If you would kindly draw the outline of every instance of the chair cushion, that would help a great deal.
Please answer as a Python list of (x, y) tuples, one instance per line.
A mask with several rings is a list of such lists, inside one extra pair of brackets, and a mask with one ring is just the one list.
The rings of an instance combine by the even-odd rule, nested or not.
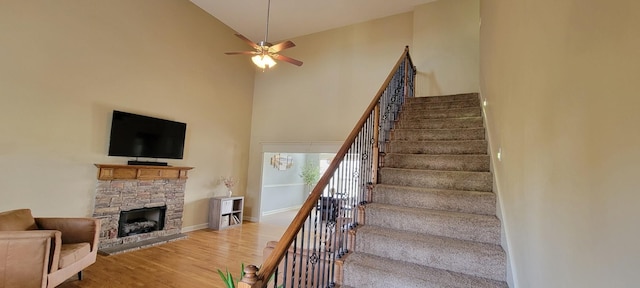
[(31, 209), (20, 209), (16, 210), (2, 212), (0, 214), (0, 231), (16, 231), (37, 230), (38, 228), (34, 219), (31, 213)]
[(90, 244), (86, 242), (82, 243), (65, 244), (61, 245), (61, 251), (59, 263), (59, 269), (62, 269), (76, 262), (84, 257), (90, 253)]

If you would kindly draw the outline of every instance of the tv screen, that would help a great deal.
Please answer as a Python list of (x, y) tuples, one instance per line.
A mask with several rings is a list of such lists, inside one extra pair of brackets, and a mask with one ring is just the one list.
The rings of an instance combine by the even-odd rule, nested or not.
[(158, 158), (179, 159), (183, 158), (186, 124), (184, 123), (161, 119), (119, 111), (114, 110), (113, 113), (108, 156), (115, 156)]

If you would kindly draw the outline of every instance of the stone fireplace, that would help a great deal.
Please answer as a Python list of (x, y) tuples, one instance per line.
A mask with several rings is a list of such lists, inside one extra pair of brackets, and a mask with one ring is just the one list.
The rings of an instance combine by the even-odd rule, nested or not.
[(148, 242), (153, 239), (160, 239), (181, 233), (186, 179), (186, 172), (192, 167), (172, 167), (109, 165), (97, 164), (99, 169), (93, 217), (101, 219), (101, 227), (99, 245), (99, 250), (111, 250), (137, 243)]

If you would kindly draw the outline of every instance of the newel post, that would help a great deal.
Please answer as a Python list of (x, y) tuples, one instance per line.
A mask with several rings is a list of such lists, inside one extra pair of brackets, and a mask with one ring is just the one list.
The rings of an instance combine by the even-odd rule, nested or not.
[(247, 288), (258, 287), (256, 286), (258, 285), (254, 286), (257, 282), (258, 278), (257, 276), (258, 268), (254, 265), (249, 265), (244, 268), (244, 272), (245, 274), (243, 278), (238, 282), (238, 288)]

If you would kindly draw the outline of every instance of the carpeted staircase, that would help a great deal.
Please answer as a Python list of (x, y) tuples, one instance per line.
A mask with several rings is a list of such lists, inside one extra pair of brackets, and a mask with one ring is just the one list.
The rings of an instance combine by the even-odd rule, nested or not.
[(384, 166), (379, 173), (379, 183), (374, 187), (373, 202), (365, 206), (365, 224), (356, 230), (356, 250), (345, 258), (342, 287), (465, 287), (506, 287), (506, 256), (500, 244), (501, 223), (496, 216), (496, 199), (492, 189), (493, 178), (489, 168), (490, 158), (488, 154), (478, 93), (433, 97), (423, 97), (408, 99), (389, 144), (389, 151), (384, 160)]

